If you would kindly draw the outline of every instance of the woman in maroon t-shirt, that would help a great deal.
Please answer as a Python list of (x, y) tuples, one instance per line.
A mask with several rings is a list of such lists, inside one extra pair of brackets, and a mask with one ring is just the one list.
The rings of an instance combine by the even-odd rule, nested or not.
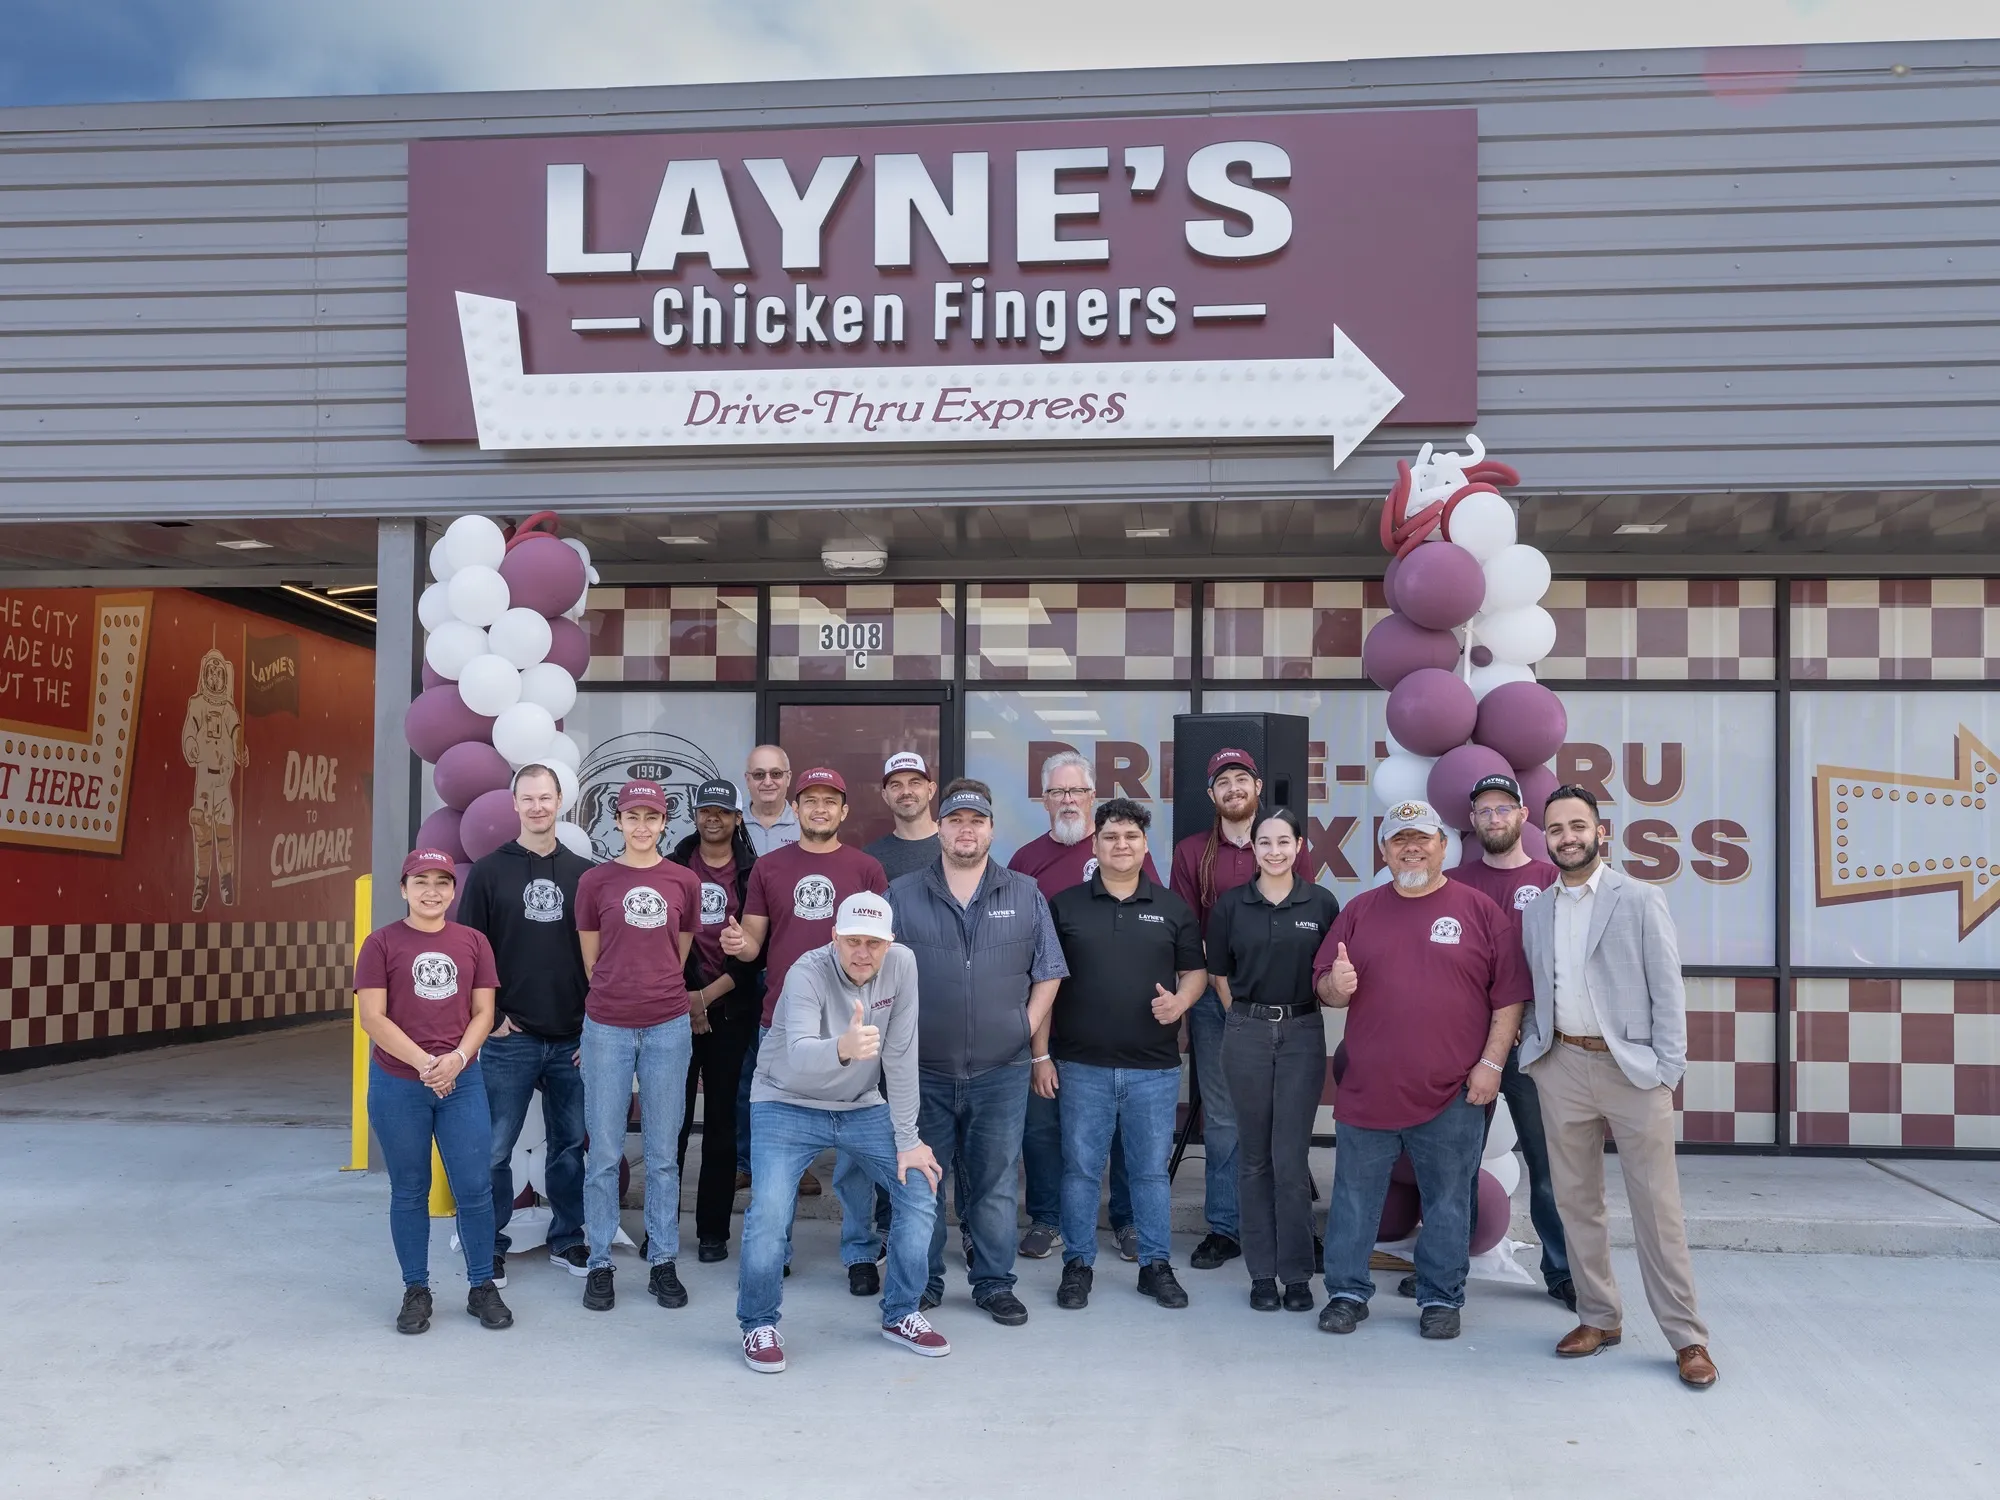
[(618, 1168), (622, 1159), (635, 1076), (638, 1087), (646, 1185), (645, 1198), (649, 1291), (664, 1308), (685, 1307), (688, 1295), (677, 1276), (680, 1188), (677, 1148), (691, 1048), (690, 1002), (683, 972), (702, 908), (701, 882), (686, 868), (663, 859), (658, 846), (666, 821), (665, 791), (653, 782), (626, 782), (617, 799), (617, 823), (625, 848), (616, 859), (588, 870), (579, 881), (575, 909), (581, 954), (589, 980), (580, 1050), (588, 1137), (584, 1187), (585, 1228), (590, 1252), (582, 1304), (589, 1310), (608, 1311), (615, 1303), (610, 1247), (619, 1226)]
[(429, 1325), (433, 1305), (428, 1283), (432, 1143), (436, 1146), (453, 1192), (469, 1287), (467, 1311), (493, 1330), (513, 1323), (494, 1281), (490, 1116), (478, 1053), (493, 1024), (498, 977), (492, 949), (482, 932), (445, 920), (456, 886), (454, 862), (448, 852), (420, 848), (405, 858), (400, 883), (410, 914), (369, 934), (356, 958), (355, 979), (360, 1026), (372, 1041), (367, 1117), (382, 1145), (390, 1180), (390, 1227), (406, 1290), (395, 1326), (404, 1334), (421, 1334)]

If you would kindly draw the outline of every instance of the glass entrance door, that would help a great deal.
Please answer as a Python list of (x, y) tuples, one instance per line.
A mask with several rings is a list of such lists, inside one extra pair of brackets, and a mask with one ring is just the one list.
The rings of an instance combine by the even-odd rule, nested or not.
[(775, 705), (775, 740), (787, 753), (795, 776), (813, 766), (830, 766), (841, 774), (849, 789), (850, 813), (841, 830), (841, 843), (859, 848), (893, 831), (893, 819), (880, 795), (883, 765), (890, 755), (907, 750), (920, 753), (942, 783), (946, 719), (943, 693), (871, 696), (861, 701), (851, 695), (777, 694)]

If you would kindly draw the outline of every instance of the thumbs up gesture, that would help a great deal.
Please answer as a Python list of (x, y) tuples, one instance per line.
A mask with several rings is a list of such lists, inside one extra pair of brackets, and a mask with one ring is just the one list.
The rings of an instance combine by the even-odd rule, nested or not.
[(858, 999), (854, 1002), (852, 1019), (848, 1028), (838, 1039), (838, 1054), (843, 1064), (876, 1057), (880, 1051), (880, 1033), (878, 1028), (867, 1023), (865, 1003)]
[(1151, 1009), (1156, 1021), (1163, 1025), (1172, 1025), (1180, 1019), (1184, 1011), (1175, 992), (1156, 982), (1155, 993), (1151, 1001)]
[(1337, 945), (1335, 960), (1328, 976), (1335, 994), (1343, 1000), (1352, 998), (1358, 987), (1358, 973), (1348, 954), (1345, 944), (1341, 943)]
[(724, 953), (732, 957), (740, 957), (748, 945), (748, 938), (735, 917), (730, 915), (718, 939)]

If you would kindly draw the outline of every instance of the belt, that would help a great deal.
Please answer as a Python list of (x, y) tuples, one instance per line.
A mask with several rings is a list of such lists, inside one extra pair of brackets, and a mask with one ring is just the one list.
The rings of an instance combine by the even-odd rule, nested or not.
[(1309, 1002), (1278, 1005), (1239, 1001), (1233, 1002), (1232, 1009), (1254, 1019), (1276, 1022), (1312, 1013), (1318, 1010), (1317, 1002)]
[(1572, 1035), (1556, 1029), (1554, 1036), (1556, 1041), (1592, 1052), (1608, 1053), (1610, 1049), (1607, 1042), (1600, 1036)]

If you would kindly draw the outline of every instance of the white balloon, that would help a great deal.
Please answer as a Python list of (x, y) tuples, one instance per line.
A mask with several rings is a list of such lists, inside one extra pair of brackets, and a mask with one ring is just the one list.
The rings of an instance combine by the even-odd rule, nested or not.
[(522, 674), (504, 658), (489, 651), (472, 659), (463, 666), (457, 679), (459, 693), (466, 706), (477, 714), (493, 717), (514, 706), (522, 697)]
[(1472, 668), (1468, 680), (1477, 702), (1496, 688), (1507, 683), (1535, 680), (1535, 672), (1529, 667), (1497, 660), (1485, 666)]
[(476, 515), (465, 515), (451, 522), (444, 535), (448, 556), (455, 571), (471, 566), (480, 566), (497, 570), (506, 555), (506, 538), (500, 527), (490, 519)]
[(555, 829), (556, 835), (563, 847), (584, 858), (595, 861), (596, 856), (587, 832), (574, 822), (558, 822)]
[(579, 539), (572, 537), (565, 537), (561, 539), (565, 545), (575, 552), (588, 569), (591, 563), (591, 555), (586, 545)]
[(507, 611), (510, 600), (508, 584), (495, 569), (481, 565), (465, 565), (456, 569), (447, 583), (447, 597), (455, 617), (466, 623), (483, 628), (492, 625)]
[(553, 717), (540, 704), (517, 702), (496, 717), (492, 733), (492, 744), (514, 768), (542, 760), (555, 733)]
[(465, 665), (488, 650), (485, 632), (461, 621), (451, 620), (431, 631), (424, 647), (424, 659), (433, 670), (446, 679), (456, 680)]
[(446, 542), (446, 537), (441, 536), (430, 547), (428, 555), (429, 570), (433, 578), (440, 582), (447, 580), (454, 569)]
[(580, 794), (580, 782), (576, 770), (559, 760), (550, 759), (547, 763), (556, 775), (560, 789), (559, 812), (566, 813), (574, 806)]
[(525, 670), (545, 660), (553, 638), (547, 619), (534, 610), (523, 607), (510, 607), (489, 626), (489, 640), (493, 651), (505, 658), (518, 669)]
[(1496, 1157), (1490, 1157), (1481, 1163), (1482, 1169), (1494, 1176), (1506, 1194), (1511, 1198), (1519, 1184), (1521, 1174), (1520, 1159), (1510, 1151)]
[(1448, 540), (1464, 548), (1483, 564), (1517, 541), (1517, 528), (1513, 508), (1505, 498), (1491, 491), (1479, 491), (1466, 496), (1453, 508), (1448, 526)]
[(593, 566), (589, 566), (586, 571), (587, 583), (594, 586), (600, 583), (600, 576), (598, 570)]
[(421, 593), (418, 603), (419, 619), (426, 631), (434, 631), (455, 618), (449, 607), (447, 585), (442, 581), (430, 583)]
[(1482, 617), (1473, 627), (1476, 642), (1487, 646), (1495, 661), (1530, 666), (1547, 656), (1555, 644), (1557, 626), (1549, 612), (1537, 604)]
[(1489, 1164), (1495, 1158), (1511, 1154), (1518, 1138), (1518, 1133), (1507, 1101), (1504, 1097), (1496, 1100), (1488, 1130), (1487, 1140), (1483, 1155)]
[(581, 751), (575, 740), (566, 733), (559, 730), (554, 736), (550, 746), (545, 752), (545, 763), (553, 764), (560, 761), (574, 769), (580, 767)]
[(566, 669), (556, 663), (540, 662), (527, 668), (520, 674), (521, 698), (525, 701), (536, 703), (547, 709), (553, 719), (562, 720), (574, 705), (577, 697), (577, 687), (574, 679)]
[(1436, 762), (1434, 758), (1417, 756), (1405, 751), (1391, 756), (1376, 766), (1372, 779), (1372, 788), (1379, 805), (1386, 810), (1404, 801), (1423, 800), (1427, 795), (1428, 776)]
[(1482, 565), (1487, 584), (1481, 612), (1491, 614), (1538, 603), (1549, 588), (1552, 574), (1549, 562), (1539, 550), (1529, 545), (1517, 543), (1504, 549)]
[(1446, 870), (1452, 869), (1460, 863), (1464, 853), (1463, 841), (1448, 831), (1446, 838), (1446, 850), (1442, 868)]

